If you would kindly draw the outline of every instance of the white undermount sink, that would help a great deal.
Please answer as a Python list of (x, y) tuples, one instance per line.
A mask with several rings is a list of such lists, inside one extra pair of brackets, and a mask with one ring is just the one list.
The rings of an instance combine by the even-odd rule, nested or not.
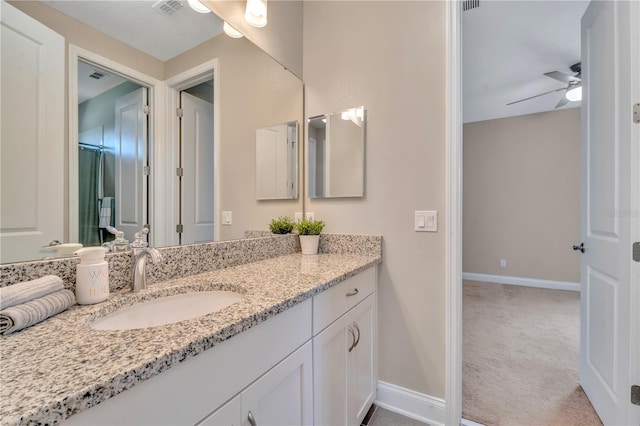
[(162, 297), (122, 308), (115, 312), (94, 321), (89, 327), (98, 330), (127, 330), (153, 327), (170, 324), (195, 318), (222, 310), (241, 299), (242, 295), (232, 291), (200, 291)]

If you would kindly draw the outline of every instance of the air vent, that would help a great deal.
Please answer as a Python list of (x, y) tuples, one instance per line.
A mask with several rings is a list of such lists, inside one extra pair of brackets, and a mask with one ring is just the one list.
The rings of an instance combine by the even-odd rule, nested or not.
[(463, 11), (471, 10), (480, 6), (480, 0), (464, 0), (462, 3), (463, 7)]
[(153, 5), (152, 8), (162, 14), (166, 16), (170, 16), (183, 7), (182, 1), (177, 0), (160, 0)]
[(103, 72), (96, 70), (94, 70), (94, 72), (88, 76), (91, 78), (98, 80), (102, 78), (107, 76), (107, 74)]

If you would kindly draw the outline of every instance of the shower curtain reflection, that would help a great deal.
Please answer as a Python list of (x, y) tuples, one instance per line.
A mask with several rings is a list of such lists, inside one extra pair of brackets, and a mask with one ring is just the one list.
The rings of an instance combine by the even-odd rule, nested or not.
[(102, 174), (102, 162), (103, 148), (84, 144), (80, 144), (78, 157), (79, 161), (79, 197), (79, 242), (85, 246), (96, 246), (101, 244), (99, 230), (98, 226), (99, 222), (99, 214), (98, 203), (101, 196)]

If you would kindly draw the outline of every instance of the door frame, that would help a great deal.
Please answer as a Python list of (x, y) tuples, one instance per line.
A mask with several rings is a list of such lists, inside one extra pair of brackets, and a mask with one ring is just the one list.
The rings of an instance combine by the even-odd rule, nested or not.
[(162, 100), (163, 94), (161, 81), (113, 60), (107, 58), (73, 44), (68, 44), (68, 51), (68, 162), (68, 230), (69, 242), (77, 241), (78, 237), (78, 155), (77, 148), (79, 140), (78, 123), (78, 83), (77, 62), (81, 60), (113, 72), (148, 88), (148, 102), (151, 109), (149, 116), (148, 143), (148, 152), (147, 157), (153, 168), (148, 187), (148, 200), (147, 211), (149, 222), (152, 226), (149, 238), (150, 244), (158, 245), (158, 234), (165, 228), (162, 213), (156, 206), (164, 204), (163, 199), (165, 195), (161, 190), (162, 186), (154, 182), (154, 176), (162, 176), (163, 171), (158, 166), (161, 158), (166, 157), (164, 146), (164, 134), (160, 119), (155, 119), (155, 112), (162, 111)]
[(219, 217), (220, 197), (220, 169), (219, 165), (220, 151), (220, 69), (219, 60), (215, 58), (169, 78), (165, 81), (166, 115), (166, 125), (163, 129), (166, 133), (166, 152), (170, 154), (165, 157), (165, 170), (169, 171), (164, 176), (163, 186), (166, 190), (166, 196), (164, 205), (158, 207), (163, 209), (163, 215), (167, 220), (165, 228), (167, 232), (163, 237), (163, 245), (178, 245), (178, 236), (172, 224), (178, 224), (179, 215), (178, 182), (175, 171), (179, 165), (178, 161), (180, 152), (179, 140), (180, 136), (180, 126), (176, 111), (180, 104), (180, 92), (201, 83), (213, 78), (214, 160), (214, 240), (219, 241), (220, 225)]
[(462, 21), (461, 0), (446, 1), (446, 122), (445, 173), (445, 314), (445, 425), (460, 425), (462, 414), (462, 221), (462, 103), (462, 36), (461, 31)]
[[(445, 290), (446, 300), (445, 323), (446, 331), (445, 354), (446, 358), (445, 375), (445, 425), (460, 425), (462, 418), (462, 250), (462, 134), (462, 19), (461, 0), (446, 1), (446, 111), (445, 206), (446, 210), (445, 233)], [(640, 287), (632, 287), (630, 301), (631, 305), (631, 335), (640, 336)], [(633, 208), (640, 208), (640, 185), (636, 184), (631, 193)], [(630, 356), (632, 360), (640, 358), (640, 340), (631, 343)], [(631, 279), (640, 279), (640, 266), (632, 263)], [(640, 380), (640, 367), (632, 362), (631, 377)], [(640, 52), (631, 58), (633, 69), (640, 69)], [(638, 37), (639, 28), (633, 27), (635, 44), (631, 49), (639, 52)], [(632, 140), (640, 138), (640, 124), (631, 128)], [(631, 180), (640, 181), (640, 168), (631, 169)], [(636, 158), (640, 157), (640, 146), (632, 144), (632, 156)], [(636, 238), (640, 232), (640, 225), (636, 225), (632, 230), (632, 238)], [(633, 96), (640, 96), (640, 85), (636, 82)], [(640, 97), (631, 101), (640, 103)], [(630, 403), (629, 410), (633, 409)]]

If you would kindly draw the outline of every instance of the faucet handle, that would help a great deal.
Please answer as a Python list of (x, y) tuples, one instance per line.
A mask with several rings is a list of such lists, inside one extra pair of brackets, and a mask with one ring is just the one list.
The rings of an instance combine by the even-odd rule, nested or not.
[(149, 229), (146, 225), (138, 232), (134, 234), (134, 241), (129, 245), (133, 248), (144, 248), (148, 247), (148, 242), (144, 240), (145, 235), (149, 233)]

